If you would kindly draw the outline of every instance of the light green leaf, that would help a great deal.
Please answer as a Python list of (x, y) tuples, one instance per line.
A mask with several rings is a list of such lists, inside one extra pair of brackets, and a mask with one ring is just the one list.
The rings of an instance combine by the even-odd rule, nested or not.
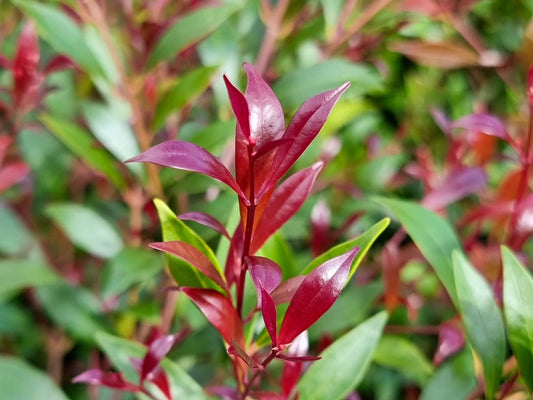
[[(128, 380), (134, 382), (138, 381), (138, 376), (131, 364), (131, 358), (143, 358), (146, 352), (146, 348), (140, 344), (123, 339), (100, 331), (96, 336), (97, 343), (102, 350), (109, 358), (115, 367), (124, 374)], [(168, 359), (163, 359), (161, 365), (167, 374), (171, 385), (171, 391), (174, 399), (206, 400), (207, 398), (202, 389), (180, 366)]]
[(114, 256), (122, 249), (123, 245), (122, 239), (113, 227), (102, 217), (94, 211), (89, 208), (77, 204), (69, 203), (59, 203), (48, 206), (45, 210), (46, 215), (52, 219), (58, 224), (73, 243), (88, 252), (96, 256), (104, 258), (109, 258)]
[(12, 400), (26, 399), (37, 400), (69, 400), (58, 386), (45, 374), (24, 361), (14, 357), (0, 355), (0, 379), (1, 397)]
[(119, 294), (134, 284), (141, 283), (149, 280), (163, 268), (163, 259), (161, 255), (154, 251), (137, 248), (126, 248), (119, 253), (107, 263), (103, 270), (102, 285), (102, 298), (107, 299)]
[(325, 23), (326, 33), (326, 37), (330, 40), (335, 33), (337, 25), (343, 8), (344, 0), (320, 0), (320, 2), (323, 12)]
[(416, 345), (407, 339), (403, 337), (392, 335), (384, 335), (381, 339), (374, 353), (374, 362), (381, 365), (395, 369), (402, 373), (405, 377), (412, 380), (422, 387), (425, 384), (433, 372), (433, 367), (431, 363)]
[(445, 287), (453, 302), (457, 305), (457, 297), (454, 280), (453, 269), (451, 261), (451, 255), (453, 250), (460, 250), (461, 247), (456, 235), (449, 223), (442, 218), (431, 211), (417, 204), (406, 201), (377, 197), (373, 199), (378, 203), (388, 208), (399, 221), (415, 243), (418, 248), (434, 269), (437, 275)]
[(502, 255), (504, 272), (503, 291), (504, 314), (505, 314), (507, 332), (510, 344), (517, 361), (521, 375), (528, 388), (530, 393), (533, 393), (533, 279), (531, 275), (508, 248), (502, 246)]
[(157, 105), (152, 126), (154, 130), (158, 130), (162, 126), (169, 115), (177, 111), (193, 101), (203, 93), (209, 86), (217, 70), (217, 67), (202, 67), (197, 68), (183, 76), (160, 100)]
[(241, 1), (226, 1), (225, 4), (219, 7), (204, 7), (190, 13), (180, 19), (166, 31), (156, 45), (148, 61), (148, 66), (153, 67), (160, 62), (174, 58), (178, 53), (193, 44), (199, 41), (213, 32), (228, 18), (241, 7)]
[(367, 65), (353, 63), (343, 59), (331, 59), (309, 67), (299, 69), (295, 69), (285, 74), (273, 85), (273, 89), (280, 101), (285, 107), (292, 108), (298, 107), (305, 101), (311, 97), (325, 91), (333, 89), (348, 81), (352, 82), (351, 86), (342, 98), (348, 98), (371, 92), (375, 92), (380, 90), (383, 84), (383, 80), (378, 71), (374, 68)]
[(297, 384), (300, 395), (299, 400), (319, 400), (323, 399), (334, 400), (342, 399), (361, 382), (370, 366), (373, 354), (387, 320), (386, 312), (381, 312), (350, 331), (337, 340), (323, 352), (319, 355), (323, 358), (313, 363)]
[(342, 254), (357, 246), (360, 248), (352, 264), (349, 277), (347, 283), (351, 278), (359, 265), (371, 246), (379, 236), (391, 222), (387, 217), (374, 225), (365, 232), (356, 238), (345, 242), (334, 247), (316, 258), (302, 270), (301, 275), (304, 275), (309, 273), (325, 261)]
[(98, 148), (90, 134), (75, 124), (47, 115), (41, 115), (40, 119), (50, 131), (70, 149), (74, 154), (80, 158), (92, 168), (104, 174), (116, 186), (121, 189), (125, 188), (125, 182), (118, 169), (115, 161), (111, 155), (105, 150)]
[(488, 399), (494, 399), (498, 388), (504, 362), (506, 341), (502, 316), (494, 298), (493, 292), (485, 280), (478, 271), (474, 269), (468, 260), (463, 254), (456, 250), (452, 255), (459, 310), (462, 317), (468, 339), (481, 361), (484, 374), (486, 395)]
[(468, 350), (463, 350), (462, 352), (454, 356), (438, 368), (423, 388), (421, 393), (420, 400), (466, 400), (476, 386), (477, 382), (475, 374), (471, 352)]
[[(176, 216), (162, 200), (155, 199), (154, 203), (157, 209), (162, 228), (163, 236), (163, 241), (174, 241), (178, 240), (186, 242), (194, 246), (206, 256), (220, 273), (223, 275), (222, 269), (216, 257), (210, 247), (192, 230), (181, 221)], [(165, 254), (168, 262), (170, 272), (173, 277), (180, 286), (200, 287), (217, 289), (218, 287), (210, 280), (190, 264), (175, 256), (169, 254)]]
[(84, 69), (91, 75), (102, 75), (103, 72), (101, 68), (86, 42), (82, 30), (69, 17), (56, 8), (50, 6), (36, 1), (16, 0), (15, 3), (27, 14), (34, 20), (41, 36), (59, 53), (64, 53), (73, 59), (80, 67)]
[(0, 300), (10, 296), (24, 288), (49, 284), (59, 281), (57, 275), (45, 264), (41, 262), (29, 260), (13, 259), (15, 260), (0, 260)]
[(39, 260), (44, 259), (38, 243), (23, 223), (13, 211), (6, 205), (0, 202), (0, 237), (2, 238), (0, 241), (0, 253), (10, 256), (29, 258)]

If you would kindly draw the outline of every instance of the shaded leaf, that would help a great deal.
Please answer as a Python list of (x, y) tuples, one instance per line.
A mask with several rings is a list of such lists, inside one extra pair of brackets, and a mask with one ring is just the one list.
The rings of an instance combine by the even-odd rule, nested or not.
[(28, 165), (22, 162), (16, 162), (11, 162), (4, 165), (0, 168), (0, 193), (8, 189), (23, 179), (30, 171), (30, 169)]
[(275, 290), (271, 292), (271, 296), (275, 304), (280, 304), (285, 303), (291, 301), (294, 295), (301, 284), (306, 277), (305, 274), (301, 276), (296, 276), (288, 279), (280, 284)]
[(492, 115), (483, 113), (478, 113), (476, 114), (471, 114), (461, 118), (451, 123), (451, 128), (460, 128), (468, 130), (481, 132), (488, 135), (497, 137), (504, 140), (509, 143), (513, 142), (503, 123), (496, 117)]
[(498, 389), (505, 357), (505, 351), (506, 341), (503, 321), (492, 291), (487, 283), (478, 271), (474, 269), (463, 254), (455, 250), (452, 255), (459, 310), (462, 317), (468, 339), (481, 360), (484, 374), (486, 395), (488, 399), (493, 399)]
[(274, 301), (267, 291), (262, 287), (260, 287), (262, 300), (261, 307), (264, 322), (267, 330), (271, 339), (272, 345), (273, 347), (277, 346), (277, 313)]
[(508, 248), (501, 247), (504, 272), (503, 289), (503, 301), (507, 332), (510, 344), (517, 361), (521, 375), (531, 394), (533, 390), (533, 306), (533, 279), (526, 269)]
[(20, 290), (26, 287), (31, 287), (44, 285), (57, 282), (59, 277), (45, 264), (41, 262), (29, 260), (0, 260), (0, 300), (15, 294)]
[(231, 240), (231, 238), (225, 227), (222, 223), (212, 216), (208, 214), (201, 212), (189, 212), (187, 213), (181, 214), (177, 217), (181, 220), (187, 220), (196, 222), (201, 224), (212, 229), (221, 234), (227, 238)]
[(297, 387), (300, 395), (299, 400), (317, 400), (321, 399), (338, 400), (345, 398), (347, 394), (359, 385), (369, 369), (374, 351), (377, 345), (387, 320), (386, 312), (381, 312), (356, 327), (338, 339), (321, 354), (321, 361), (312, 364), (298, 383)]
[(98, 385), (120, 390), (132, 392), (137, 392), (141, 390), (140, 387), (126, 381), (121, 373), (106, 372), (99, 369), (91, 369), (75, 377), (72, 381), (74, 383), (84, 383), (94, 385)]
[(282, 279), (282, 272), (279, 265), (265, 257), (253, 256), (247, 256), (245, 260), (256, 288), (257, 292), (257, 307), (261, 310), (262, 288), (268, 293), (271, 293), (280, 283)]
[(166, 335), (158, 338), (150, 344), (147, 352), (142, 361), (140, 373), (140, 378), (141, 382), (146, 379), (151, 380), (152, 376), (162, 360), (168, 353), (176, 343), (180, 336), (178, 333), (173, 335)]

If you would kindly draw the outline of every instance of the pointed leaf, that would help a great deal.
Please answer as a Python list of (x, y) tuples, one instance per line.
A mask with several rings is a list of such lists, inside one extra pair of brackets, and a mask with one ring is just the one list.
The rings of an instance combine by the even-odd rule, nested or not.
[(350, 391), (354, 390), (364, 377), (369, 369), (374, 351), (378, 343), (387, 320), (386, 312), (381, 312), (353, 329), (337, 340), (323, 352), (320, 355), (322, 360), (311, 365), (299, 382), (297, 386), (300, 395), (298, 400), (318, 400), (322, 399), (337, 400), (345, 398)]
[(503, 300), (507, 331), (510, 345), (517, 360), (521, 375), (528, 388), (530, 393), (533, 393), (533, 306), (533, 279), (531, 275), (508, 248), (502, 247), (502, 255), (504, 272), (503, 291)]
[(181, 214), (177, 217), (181, 220), (188, 220), (196, 222), (201, 224), (212, 229), (221, 234), (227, 238), (231, 240), (231, 237), (222, 223), (212, 216), (208, 214), (201, 212), (190, 212)]
[(299, 287), (306, 277), (307, 276), (301, 275), (303, 276), (296, 276), (288, 279), (280, 284), (275, 290), (271, 292), (271, 296), (275, 304), (280, 304), (290, 302)]
[(251, 276), (256, 288), (258, 301), (256, 306), (261, 310), (261, 294), (263, 289), (269, 293), (273, 291), (280, 283), (282, 279), (282, 271), (278, 264), (277, 264), (271, 260), (264, 257), (254, 256), (247, 256), (245, 260), (248, 266)]
[(489, 114), (479, 113), (477, 114), (471, 114), (461, 118), (451, 123), (451, 128), (460, 128), (472, 131), (478, 131), (488, 135), (497, 137), (511, 144), (512, 140), (503, 123), (496, 117)]
[(477, 270), (475, 270), (463, 254), (456, 250), (452, 253), (454, 276), (458, 299), (458, 305), (465, 327), (467, 338), (478, 355), (482, 362), (485, 381), (485, 391), (488, 399), (494, 399), (498, 389), (505, 357), (505, 351), (506, 341), (503, 320), (492, 291), (486, 281)]
[(58, 276), (54, 273), (50, 267), (43, 262), (26, 259), (4, 259), (0, 261), (0, 302), (5, 299), (11, 297), (16, 294), (22, 289), (26, 287), (34, 287), (59, 282)]
[(303, 281), (294, 295), (290, 303), (282, 323), (279, 334), (278, 339), (279, 344), (283, 345), (291, 343), (300, 333), (307, 329), (327, 311), (333, 304), (340, 294), (348, 278), (350, 271), (350, 267), (359, 249), (355, 248), (346, 253), (327, 261), (312, 271)]
[(323, 162), (317, 162), (311, 166), (294, 174), (284, 181), (273, 193), (254, 232), (252, 241), (251, 250), (252, 254), (259, 250), (266, 241), (271, 236), (287, 222), (301, 207), (310, 194), (313, 185), (323, 166)]
[(187, 262), (197, 269), (203, 274), (227, 292), (229, 290), (223, 277), (208, 258), (199, 250), (191, 244), (181, 241), (170, 241), (166, 242), (151, 243), (150, 247), (176, 256)]
[(30, 171), (30, 169), (28, 165), (22, 162), (15, 161), (15, 162), (8, 163), (0, 169), (0, 193), (8, 189), (24, 178)]
[(244, 197), (234, 178), (225, 166), (213, 155), (206, 150), (192, 143), (181, 141), (167, 141), (152, 147), (143, 153), (127, 161), (128, 162), (148, 162), (167, 167), (200, 173), (209, 176), (226, 184), (236, 192), (239, 196)]
[(247, 140), (250, 141), (250, 131), (249, 110), (247, 101), (244, 95), (230, 82), (228, 78), (224, 74), (224, 81), (227, 89), (228, 95), (232, 108), (237, 119), (237, 123)]
[(24, 95), (29, 93), (38, 78), (38, 66), (40, 55), (38, 40), (33, 23), (30, 22), (25, 24), (19, 37), (18, 42), (18, 47), (12, 67), (13, 71), (15, 104), (19, 105)]
[(148, 378), (150, 381), (150, 375), (152, 375), (162, 360), (172, 348), (180, 337), (179, 333), (172, 335), (167, 335), (160, 337), (152, 342), (149, 347), (147, 352), (142, 361), (140, 375), (141, 382)]
[(262, 307), (261, 308), (264, 322), (267, 330), (271, 339), (272, 344), (273, 348), (277, 346), (277, 313), (275, 305), (273, 300), (267, 291), (261, 286)]
[(151, 382), (158, 387), (168, 400), (172, 400), (172, 395), (171, 386), (168, 378), (166, 372), (162, 369), (158, 370), (160, 371), (149, 381)]
[(227, 343), (232, 343), (233, 340), (243, 348), (243, 329), (241, 320), (235, 308), (229, 299), (218, 292), (213, 290), (186, 287), (181, 289), (196, 305), (202, 312), (208, 321), (216, 328)]
[(75, 377), (72, 381), (74, 383), (83, 383), (103, 386), (119, 390), (131, 392), (139, 392), (141, 388), (131, 383), (126, 381), (121, 373), (106, 372), (99, 369), (91, 369)]

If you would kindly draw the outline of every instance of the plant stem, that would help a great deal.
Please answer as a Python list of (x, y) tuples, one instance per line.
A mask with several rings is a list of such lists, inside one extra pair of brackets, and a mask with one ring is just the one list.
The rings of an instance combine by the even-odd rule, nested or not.
[(271, 9), (268, 1), (261, 1), (262, 8), (265, 19), (266, 31), (256, 62), (256, 69), (261, 75), (266, 69), (275, 47), (275, 43), (280, 33), (282, 21), (289, 4), (289, 0), (280, 0), (276, 5), (274, 9)]
[(260, 375), (277, 355), (281, 351), (276, 348), (272, 348), (271, 352), (265, 359), (261, 364), (261, 368), (256, 369), (254, 373), (250, 379), (247, 383), (241, 395), (240, 399), (245, 400), (251, 390), (253, 383)]

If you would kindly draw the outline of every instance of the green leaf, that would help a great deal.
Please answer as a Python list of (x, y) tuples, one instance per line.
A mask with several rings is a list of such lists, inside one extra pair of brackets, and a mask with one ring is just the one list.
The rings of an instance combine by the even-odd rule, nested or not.
[[(192, 230), (181, 221), (176, 216), (162, 200), (155, 199), (154, 203), (157, 209), (162, 228), (163, 236), (163, 241), (174, 241), (178, 240), (186, 242), (194, 246), (208, 258), (219, 272), (223, 275), (222, 269), (216, 257), (210, 247)], [(165, 254), (171, 275), (180, 286), (211, 288), (218, 290), (218, 286), (215, 284), (191, 265), (177, 257), (169, 254)]]
[[(123, 372), (125, 376), (129, 381), (138, 382), (138, 376), (130, 361), (131, 357), (138, 358), (143, 358), (147, 350), (143, 345), (101, 332), (96, 335), (96, 339), (99, 346), (119, 371)], [(171, 391), (175, 399), (205, 400), (207, 398), (202, 389), (180, 366), (168, 359), (163, 359), (161, 365), (167, 374), (171, 385)]]
[(316, 258), (302, 270), (301, 275), (304, 275), (309, 273), (322, 263), (332, 258), (340, 255), (357, 246), (361, 249), (357, 254), (352, 264), (348, 280), (349, 281), (353, 275), (371, 246), (377, 238), (385, 229), (389, 225), (390, 221), (387, 217), (374, 225), (365, 232), (356, 238), (345, 242), (334, 247)]
[(174, 58), (178, 53), (193, 44), (199, 41), (213, 32), (228, 18), (241, 7), (240, 1), (225, 1), (226, 4), (219, 7), (203, 7), (186, 15), (180, 19), (166, 31), (156, 45), (148, 61), (148, 67), (153, 68), (157, 63)]
[(420, 386), (424, 386), (431, 375), (433, 371), (433, 367), (431, 363), (416, 345), (407, 339), (403, 337), (392, 335), (384, 335), (381, 339), (374, 353), (374, 361), (378, 364), (398, 370), (407, 378), (412, 380)]
[(10, 256), (29, 258), (40, 260), (44, 259), (38, 243), (17, 215), (6, 205), (0, 202), (0, 253)]
[(57, 282), (58, 278), (56, 274), (45, 264), (41, 262), (29, 260), (0, 260), (0, 300), (9, 297), (25, 287), (30, 287), (44, 285)]
[(203, 93), (209, 86), (218, 68), (216, 67), (202, 67), (193, 70), (182, 77), (160, 100), (157, 105), (152, 125), (153, 129), (157, 131), (164, 124), (167, 117), (172, 113), (177, 111), (193, 101)]
[(456, 250), (452, 255), (459, 310), (462, 317), (468, 339), (481, 361), (485, 379), (485, 391), (488, 399), (493, 399), (498, 388), (504, 362), (506, 341), (502, 316), (494, 298), (492, 290), (478, 271), (474, 269), (468, 260), (463, 254)]
[(521, 375), (528, 388), (530, 393), (533, 393), (533, 279), (531, 275), (508, 248), (502, 246), (502, 254), (504, 274), (503, 287), (503, 296), (504, 310), (507, 332), (510, 344), (517, 361)]
[(58, 386), (45, 374), (22, 360), (11, 356), (0, 356), (0, 386), (2, 393), (2, 398), (14, 400), (18, 399), (45, 400), (69, 400)]
[(45, 210), (46, 215), (52, 219), (57, 223), (73, 243), (89, 253), (102, 258), (111, 258), (121, 251), (123, 247), (123, 243), (121, 238), (114, 228), (101, 216), (91, 209), (74, 203), (59, 203), (48, 206)]
[(134, 284), (141, 283), (149, 280), (163, 268), (163, 260), (162, 255), (154, 251), (137, 248), (126, 248), (119, 253), (107, 263), (103, 270), (102, 285), (102, 298), (107, 299), (119, 294)]
[(73, 59), (77, 64), (91, 75), (102, 75), (102, 70), (86, 42), (82, 30), (66, 15), (57, 9), (48, 5), (34, 1), (16, 0), (14, 3), (21, 7), (24, 12), (35, 21), (40, 35), (59, 53), (64, 53)]
[(88, 290), (81, 287), (74, 287), (64, 283), (61, 283), (39, 287), (37, 291), (38, 298), (48, 316), (59, 326), (63, 327), (72, 336), (82, 341), (89, 343), (93, 343), (95, 339), (95, 334), (99, 331), (108, 330), (107, 326), (102, 322), (101, 307), (99, 302)]
[(477, 384), (477, 380), (475, 374), (471, 352), (468, 350), (463, 350), (462, 352), (454, 356), (438, 368), (423, 388), (420, 398), (420, 400), (447, 400), (454, 399), (458, 400), (467, 399), (468, 397), (475, 388)]
[(41, 115), (40, 119), (48, 129), (72, 151), (77, 156), (95, 170), (100, 172), (107, 176), (112, 183), (120, 189), (124, 189), (126, 184), (118, 169), (115, 161), (111, 155), (106, 151), (97, 147), (97, 145), (89, 133), (78, 126), (72, 123), (47, 115)]
[(342, 399), (360, 383), (369, 369), (373, 354), (387, 320), (387, 312), (381, 312), (350, 331), (337, 340), (323, 352), (319, 355), (323, 358), (312, 364), (297, 385), (300, 395), (299, 400), (317, 400), (321, 399), (336, 400)]
[(320, 2), (323, 12), (325, 23), (326, 32), (326, 36), (329, 41), (336, 32), (336, 28), (342, 12), (344, 1), (342, 0), (320, 0)]
[(457, 305), (457, 297), (451, 260), (451, 255), (453, 250), (460, 250), (461, 247), (456, 235), (449, 223), (442, 218), (431, 211), (417, 204), (411, 202), (377, 197), (373, 199), (378, 203), (388, 208), (395, 216), (399, 221), (415, 243), (418, 248), (434, 269), (437, 275), (445, 287), (453, 302)]
[(292, 108), (298, 107), (309, 98), (317, 94), (334, 88), (348, 81), (353, 83), (343, 96), (345, 98), (352, 98), (356, 96), (370, 92), (380, 91), (383, 85), (383, 81), (378, 71), (374, 68), (366, 65), (353, 63), (343, 59), (331, 59), (308, 67), (299, 69), (295, 69), (285, 74), (273, 85), (273, 89), (280, 101), (285, 107)]

